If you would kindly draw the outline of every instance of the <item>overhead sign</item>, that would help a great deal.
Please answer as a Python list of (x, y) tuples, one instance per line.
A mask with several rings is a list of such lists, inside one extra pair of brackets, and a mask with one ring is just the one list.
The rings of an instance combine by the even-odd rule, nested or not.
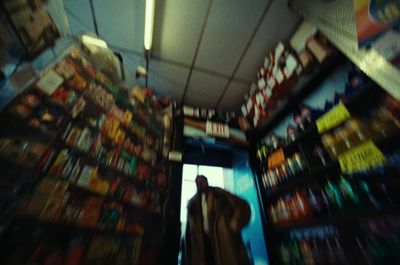
[(206, 135), (209, 136), (214, 136), (218, 137), (229, 138), (230, 137), (229, 130), (229, 126), (226, 124), (207, 121), (206, 124)]
[(182, 153), (179, 151), (172, 150), (174, 151), (170, 151), (168, 155), (168, 159), (172, 161), (174, 161), (181, 162), (182, 160)]

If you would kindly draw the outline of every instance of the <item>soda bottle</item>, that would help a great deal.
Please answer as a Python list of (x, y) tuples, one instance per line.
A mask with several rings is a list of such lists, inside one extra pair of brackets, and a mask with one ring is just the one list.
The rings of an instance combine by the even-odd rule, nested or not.
[(311, 208), (308, 201), (304, 195), (297, 192), (295, 193), (295, 198), (298, 211), (301, 217), (311, 217), (312, 213)]
[(325, 190), (323, 189), (321, 189), (320, 192), (322, 200), (323, 210), (324, 213), (325, 211), (328, 216), (331, 215), (332, 208), (332, 204), (330, 202), (327, 194)]
[(342, 176), (341, 175), (339, 185), (341, 193), (344, 199), (345, 205), (349, 208), (357, 207), (360, 202), (359, 198), (355, 192), (354, 191), (349, 181), (348, 181)]
[(277, 223), (279, 219), (278, 218), (278, 214), (276, 208), (276, 207), (273, 203), (270, 207), (270, 211), (269, 211), (271, 219), (273, 223)]
[(342, 246), (339, 241), (338, 237), (335, 237), (334, 240), (335, 253), (336, 259), (338, 263), (337, 264), (345, 265), (349, 263), (347, 259)]
[(294, 160), (290, 157), (286, 160), (287, 169), (289, 174), (289, 176), (293, 176), (297, 173)]
[(325, 190), (330, 202), (334, 205), (337, 210), (342, 211), (343, 209), (343, 200), (342, 196), (339, 191), (339, 190), (336, 185), (332, 184), (332, 183), (329, 179), (325, 187)]
[(362, 179), (359, 183), (359, 185), (365, 196), (366, 196), (370, 203), (375, 209), (380, 210), (381, 208), (377, 200), (373, 195), (370, 190), (370, 188), (368, 184), (363, 180)]
[(297, 203), (294, 197), (292, 196), (290, 200), (289, 201), (289, 208), (290, 206), (291, 216), (293, 221), (297, 221), (299, 220), (301, 216), (299, 211)]
[(305, 166), (305, 164), (303, 160), (302, 159), (302, 158), (298, 152), (294, 154), (294, 158), (296, 169), (297, 167), (297, 172), (300, 172), (304, 170)]
[(292, 259), (293, 263), (291, 264), (301, 265), (305, 265), (304, 260), (302, 256), (300, 247), (297, 241), (293, 240), (290, 245), (291, 247)]
[(317, 216), (321, 215), (323, 211), (323, 207), (321, 199), (316, 192), (313, 191), (311, 187), (309, 187), (308, 190), (308, 200), (314, 212)]
[(305, 265), (315, 265), (315, 262), (311, 248), (309, 244), (306, 240), (304, 240), (304, 239), (300, 241), (300, 247), (303, 258)]
[(292, 265), (293, 263), (292, 264), (291, 254), (289, 248), (285, 245), (287, 244), (281, 243), (280, 248), (279, 246), (280, 259), (281, 257), (282, 264), (287, 265)]

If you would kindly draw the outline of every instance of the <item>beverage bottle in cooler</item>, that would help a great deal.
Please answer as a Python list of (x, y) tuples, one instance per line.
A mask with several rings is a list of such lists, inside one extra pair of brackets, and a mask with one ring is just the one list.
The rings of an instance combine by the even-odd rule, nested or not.
[(395, 204), (395, 202), (394, 202), (386, 184), (383, 182), (377, 183), (379, 192), (382, 196), (381, 197), (383, 198), (385, 205), (390, 206), (396, 205)]
[(308, 218), (312, 216), (312, 208), (311, 208), (307, 199), (304, 195), (298, 192), (296, 192), (295, 195), (295, 199), (297, 207), (297, 209), (301, 217), (305, 217)]
[(278, 217), (279, 219), (277, 212), (277, 208), (273, 203), (270, 207), (270, 216), (273, 223), (277, 223), (279, 221)]
[(325, 240), (326, 236), (327, 238), (326, 232), (322, 226), (321, 228), (317, 228), (316, 233), (313, 238), (313, 245), (315, 250), (314, 253), (314, 257), (316, 264), (328, 264), (328, 260), (326, 244), (324, 244)]
[(368, 203), (367, 207), (372, 206), (376, 209), (379, 210), (381, 209), (381, 206), (378, 201), (372, 193), (370, 188), (368, 184), (363, 180), (360, 180), (359, 182), (359, 186), (362, 192), (362, 193), (366, 198), (367, 199), (362, 201), (368, 201)]
[(349, 263), (346, 256), (343, 248), (338, 238), (336, 236), (333, 240), (333, 248), (335, 259), (337, 263), (336, 264), (344, 265), (349, 264)]
[(301, 251), (300, 246), (298, 242), (294, 240), (292, 240), (290, 245), (290, 249), (292, 260), (292, 264), (295, 265), (305, 265), (303, 257)]
[(291, 177), (295, 175), (297, 173), (295, 165), (295, 161), (290, 157), (286, 159), (285, 163), (287, 167), (288, 173)]
[(330, 180), (328, 180), (326, 185), (325, 186), (325, 190), (327, 195), (330, 202), (336, 209), (336, 210), (341, 211), (343, 210), (343, 199), (341, 194), (336, 184), (335, 186)]
[(281, 198), (278, 202), (278, 219), (282, 222), (286, 223), (290, 221), (291, 217), (290, 214), (290, 210), (286, 202)]
[(313, 252), (311, 247), (308, 241), (304, 239), (300, 241), (300, 245), (301, 253), (303, 257), (304, 264), (307, 265), (314, 265), (316, 264), (314, 258)]
[(311, 207), (314, 212), (317, 216), (321, 215), (323, 212), (323, 204), (322, 199), (317, 192), (313, 191), (313, 190), (310, 186), (308, 189), (308, 200)]
[(366, 248), (365, 244), (364, 244), (363, 240), (362, 240), (358, 237), (356, 237), (355, 240), (357, 247), (358, 250), (361, 255), (361, 256), (356, 259), (361, 263), (362, 262), (367, 265), (372, 265), (374, 264), (371, 257), (370, 258), (370, 254)]
[(282, 262), (282, 264), (287, 265), (291, 265), (293, 264), (291, 256), (291, 253), (289, 249), (285, 243), (281, 243), (279, 249), (280, 258)]
[(262, 149), (262, 145), (258, 145), (257, 152), (256, 156), (257, 156), (258, 161), (261, 163), (263, 160)]
[(353, 188), (348, 180), (346, 180), (342, 175), (340, 178), (339, 184), (340, 190), (344, 200), (344, 207), (352, 209), (357, 208), (360, 202), (358, 195), (354, 192)]
[(297, 172), (300, 172), (304, 170), (305, 166), (305, 164), (300, 154), (300, 152), (299, 154), (298, 152), (294, 154), (294, 158), (296, 169), (297, 167)]
[(271, 172), (270, 175), (272, 180), (272, 184), (271, 187), (275, 187), (279, 182), (279, 171), (276, 167), (275, 169), (269, 171)]
[(287, 201), (289, 202), (289, 206), (291, 214), (291, 219), (295, 222), (299, 220), (301, 216), (301, 215), (298, 208), (297, 202), (294, 196), (293, 196)]
[(328, 216), (331, 215), (332, 207), (333, 206), (329, 200), (329, 198), (324, 188), (322, 188), (321, 190), (320, 188), (320, 193), (322, 201), (323, 208), (323, 213), (326, 213)]
[(284, 163), (278, 167), (280, 167), (280, 170), (283, 177), (282, 182), (287, 181), (289, 177), (289, 173), (287, 167), (285, 163)]

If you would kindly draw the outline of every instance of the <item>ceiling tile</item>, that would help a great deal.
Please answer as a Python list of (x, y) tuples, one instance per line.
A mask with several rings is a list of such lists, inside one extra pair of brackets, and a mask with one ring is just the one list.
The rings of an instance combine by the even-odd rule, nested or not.
[(155, 23), (153, 45), (153, 54), (159, 57), (184, 63), (191, 65), (202, 26), (205, 18), (209, 0), (193, 0), (189, 1), (185, 0), (169, 0), (167, 1), (157, 1), (155, 15)]
[(196, 63), (197, 66), (223, 73), (230, 76), (241, 55), (267, 3), (265, 0), (248, 0), (244, 2), (243, 0), (214, 0), (201, 44)]
[(84, 32), (95, 32), (91, 12), (89, 1), (73, 0), (69, 0), (67, 1), (63, 1), (64, 7), (68, 16), (68, 18), (71, 30), (71, 34), (75, 35), (80, 34)]
[(214, 108), (228, 80), (228, 79), (221, 78), (199, 72), (193, 70), (189, 85), (188, 90), (186, 95), (184, 104), (191, 106), (197, 107)]
[(224, 111), (239, 111), (240, 107), (243, 102), (243, 98), (244, 94), (248, 92), (249, 88), (249, 86), (239, 83), (235, 82), (231, 82), (219, 105), (218, 109)]
[(149, 66), (149, 80), (148, 82), (150, 87), (153, 88), (156, 94), (164, 96), (164, 95), (176, 100), (179, 102), (181, 100), (189, 71), (188, 69), (173, 65), (163, 62), (152, 60)]
[(258, 68), (262, 66), (264, 62), (264, 58), (270, 50), (274, 48), (279, 41), (287, 41), (301, 20), (297, 17), (287, 8), (287, 1), (277, 0), (272, 3), (266, 16), (259, 29), (239, 67), (235, 77), (254, 80), (256, 79), (256, 75)]
[(143, 57), (141, 55), (140, 57), (135, 55), (121, 52), (121, 53), (123, 57), (125, 74), (126, 79), (125, 83), (129, 86), (127, 87), (132, 87), (137, 84), (138, 84), (143, 87), (145, 83), (144, 84), (143, 78), (136, 79), (135, 75), (137, 67), (140, 66), (144, 67), (143, 66), (145, 65), (145, 61)]
[(110, 44), (139, 52), (143, 51), (145, 8), (145, 1), (139, 0), (121, 0), (117, 1), (101, 0), (94, 1), (95, 12), (100, 36)]

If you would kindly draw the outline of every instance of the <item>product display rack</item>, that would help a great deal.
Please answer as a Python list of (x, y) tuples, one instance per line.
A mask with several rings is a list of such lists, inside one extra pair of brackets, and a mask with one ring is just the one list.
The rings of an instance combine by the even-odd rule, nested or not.
[[(11, 191), (2, 193), (2, 230), (1, 239), (8, 240), (14, 228), (26, 223), (34, 230), (36, 226), (41, 229), (66, 229), (76, 236), (83, 234), (136, 238), (142, 249), (155, 253), (161, 240), (164, 202), (167, 195), (167, 165), (163, 156), (164, 151), (169, 149), (164, 138), (170, 137), (172, 129), (162, 126), (165, 111), (147, 97), (141, 101), (122, 87), (115, 85), (103, 74), (94, 68), (78, 48), (72, 47), (67, 55), (57, 60), (54, 67), (45, 70), (37, 82), (12, 101), (3, 112), (0, 118), (7, 129), (1, 131), (1, 167), (7, 169), (0, 188)], [(18, 157), (26, 158), (33, 155), (36, 163), (27, 163), (24, 159), (20, 161)], [(81, 214), (77, 216), (67, 216), (71, 210)], [(135, 252), (135, 261), (130, 264), (136, 264), (140, 254)], [(94, 204), (85, 210), (82, 203)], [(12, 146), (14, 153), (7, 153)], [(5, 255), (1, 260), (7, 260)], [(81, 219), (86, 215), (87, 220)]]
[[(295, 140), (272, 147), (268, 146), (265, 152), (262, 139), (269, 133), (309, 94), (317, 89), (319, 84), (328, 76), (330, 72), (323, 71), (308, 81), (307, 88), (299, 99), (293, 98), (285, 103), (283, 107), (272, 118), (270, 122), (250, 136), (257, 140), (251, 142), (251, 159), (257, 182), (260, 197), (263, 203), (267, 244), (271, 262), (275, 264), (327, 264), (325, 258), (315, 253), (322, 253), (326, 244), (331, 255), (332, 264), (365, 264), (368, 260), (363, 247), (368, 246), (368, 239), (361, 240), (365, 228), (376, 224), (395, 223), (400, 212), (400, 202), (396, 193), (396, 188), (400, 187), (400, 183), (396, 177), (400, 174), (396, 168), (399, 147), (400, 126), (395, 130), (376, 138), (371, 138), (376, 147), (386, 156), (386, 167), (379, 166), (371, 170), (364, 170), (360, 173), (349, 173), (343, 172), (339, 159), (332, 157), (323, 163), (313, 154), (315, 143), (321, 143), (321, 139), (326, 135), (333, 134), (339, 128), (344, 126), (345, 120), (320, 133), (315, 122), (311, 123), (305, 130), (297, 133)], [(266, 174), (269, 163), (269, 157), (280, 149), (285, 156), (298, 152), (304, 160), (304, 168), (278, 183), (274, 182), (272, 188), (267, 187), (266, 181), (270, 181)], [(373, 82), (368, 80), (359, 91), (342, 101), (352, 117), (364, 117), (368, 111), (376, 106), (378, 99), (386, 93)], [(332, 193), (345, 205), (340, 210), (330, 205), (318, 212), (307, 208), (323, 205), (319, 197), (315, 200), (314, 193), (326, 188), (328, 184), (342, 188)], [(386, 193), (379, 193), (375, 190), (370, 193), (367, 187), (384, 187)], [(382, 194), (387, 195), (386, 187), (392, 187), (389, 204)], [(296, 201), (308, 203), (301, 208), (303, 212), (296, 207)], [(349, 186), (355, 194), (345, 194), (343, 188)], [(376, 257), (371, 254), (369, 262), (376, 262)], [(350, 197), (361, 204), (352, 205)], [(332, 228), (336, 231), (330, 235), (328, 230)], [(362, 190), (358, 186), (360, 182), (366, 190)], [(341, 66), (337, 63), (330, 71)], [(355, 238), (361, 242), (357, 245), (350, 242), (356, 242)], [(310, 198), (314, 199), (313, 204), (309, 203)], [(359, 201), (362, 196), (366, 196), (363, 201)], [(337, 261), (332, 253), (336, 253)], [(318, 244), (325, 246), (318, 248)]]

